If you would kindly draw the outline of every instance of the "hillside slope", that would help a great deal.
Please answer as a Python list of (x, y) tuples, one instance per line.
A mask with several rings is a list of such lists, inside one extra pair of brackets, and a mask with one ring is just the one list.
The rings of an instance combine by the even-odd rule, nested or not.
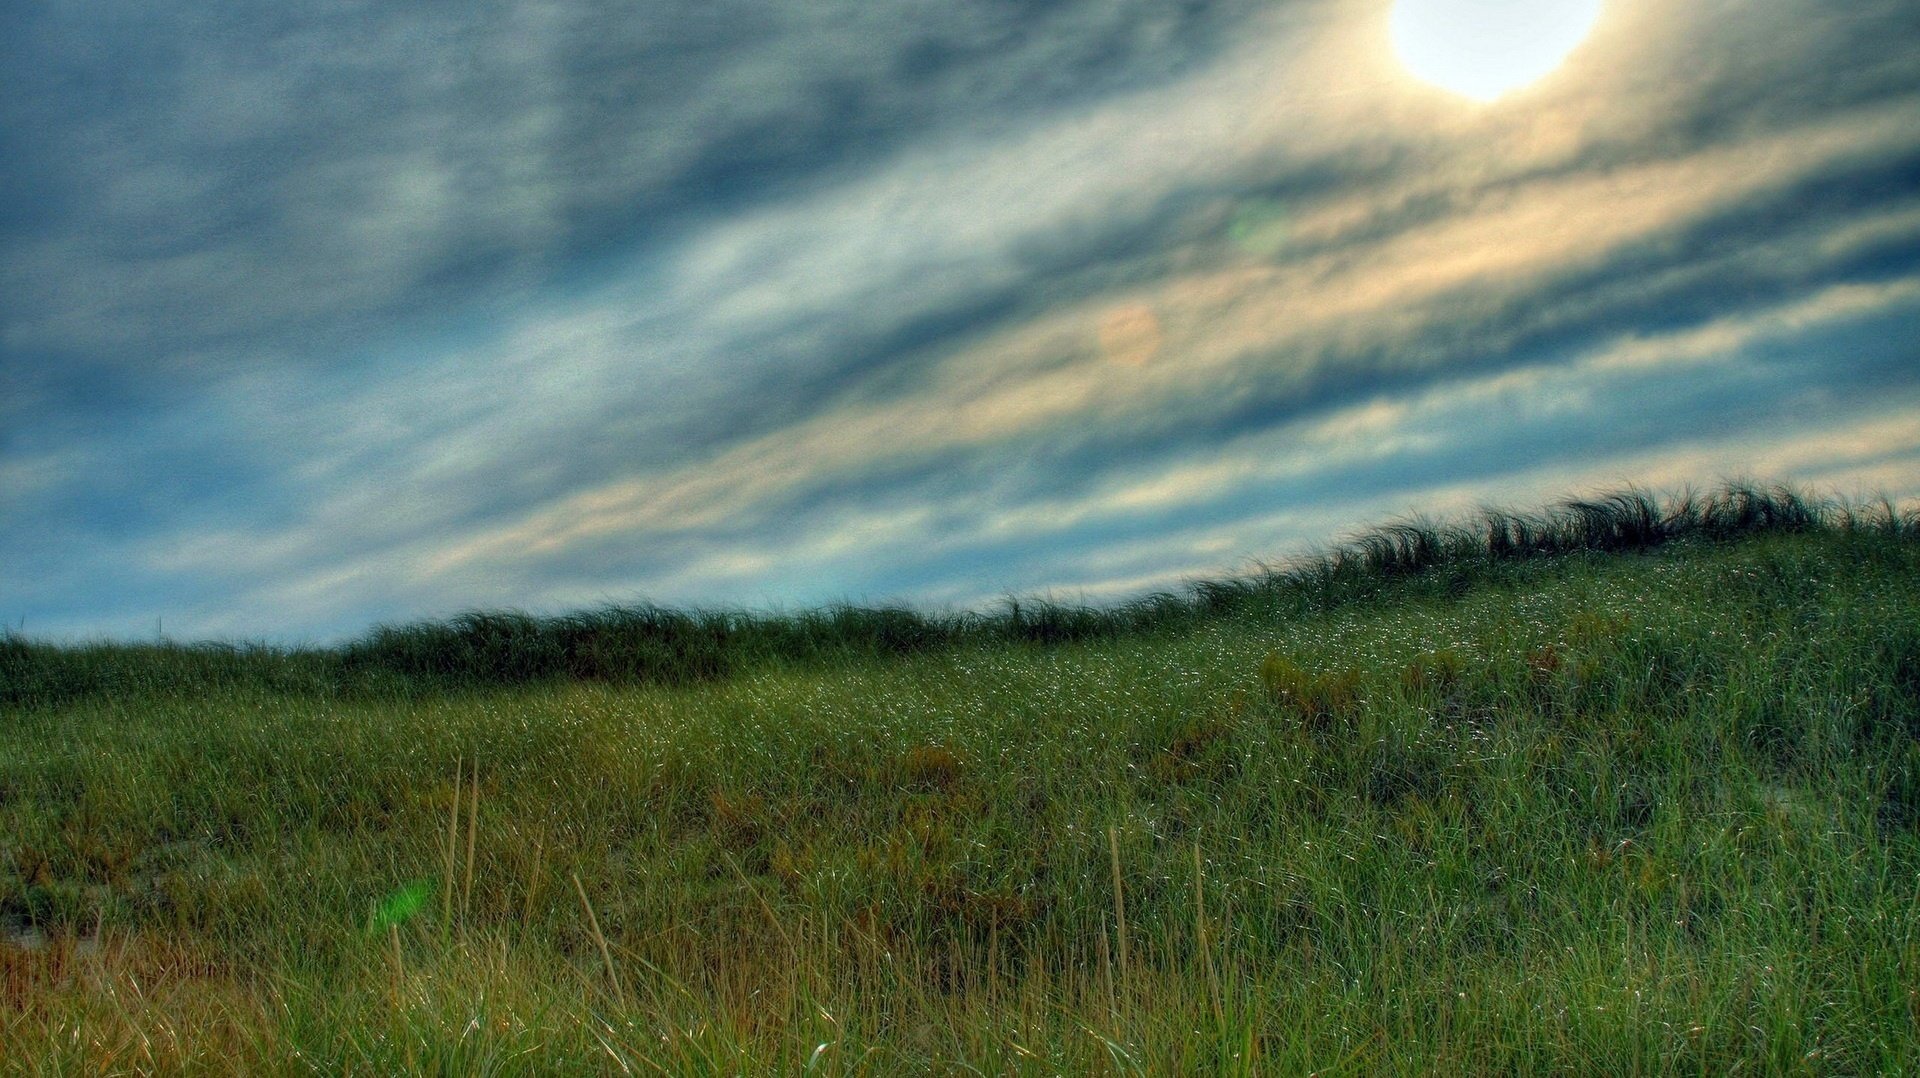
[(371, 661), (379, 636), (335, 653), (69, 647), (13, 640), (0, 740), (0, 1071), (196, 1069), (258, 1073), (544, 1072), (1097, 1073), (1903, 1072), (1920, 1058), (1920, 541), (1894, 517), (1679, 525), (1632, 540), (1631, 512), (1552, 535), (1420, 529), (1379, 532), (1326, 561), (1125, 612), (1051, 611), (1057, 632), (1008, 612), (995, 621), (878, 620), (807, 649), (721, 638), (726, 661), (695, 676), (566, 676), (535, 661), (507, 671), (452, 647), (444, 670)]

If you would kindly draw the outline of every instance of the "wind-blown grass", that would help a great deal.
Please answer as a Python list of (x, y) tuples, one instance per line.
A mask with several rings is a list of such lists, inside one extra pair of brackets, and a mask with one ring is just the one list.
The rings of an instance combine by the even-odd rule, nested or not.
[[(1261, 576), (1102, 611), (1030, 606), (976, 619), (830, 610), (776, 618), (606, 611), (575, 619), (483, 618), (376, 633), (339, 651), (68, 648), (11, 640), (0, 777), (0, 1071), (240, 1070), (252, 1073), (502, 1072), (1124, 1073), (1908, 1072), (1920, 1048), (1920, 540), (1913, 515), (1814, 505), (1787, 492), (1736, 491), (1660, 503), (1637, 493), (1457, 526), (1401, 524)], [(646, 664), (702, 639), (721, 662), (664, 675)], [(564, 666), (594, 639), (608, 643), (602, 668)]]
[(447, 621), (380, 627), (336, 649), (292, 649), (218, 643), (52, 645), (15, 634), (0, 635), (0, 705), (54, 704), (96, 695), (198, 692), (248, 686), (264, 691), (360, 696), (403, 695), (569, 681), (671, 685), (709, 682), (768, 666), (921, 654), (941, 649), (1009, 643), (1057, 644), (1183, 629), (1213, 616), (1317, 613), (1371, 597), (1400, 578), (1427, 574), (1443, 586), (1459, 589), (1497, 563), (1589, 553), (1641, 552), (1682, 541), (1725, 543), (1753, 536), (1815, 530), (1911, 537), (1920, 533), (1920, 511), (1901, 512), (1890, 502), (1865, 508), (1813, 501), (1787, 487), (1732, 486), (1707, 496), (1683, 494), (1663, 502), (1639, 489), (1565, 503), (1533, 515), (1489, 509), (1474, 523), (1400, 522), (1374, 528), (1333, 549), (1240, 579), (1195, 582), (1183, 594), (1157, 593), (1105, 608), (1010, 598), (997, 612), (938, 614), (903, 608), (832, 607), (786, 614), (616, 606), (550, 618), (515, 612), (470, 612)]

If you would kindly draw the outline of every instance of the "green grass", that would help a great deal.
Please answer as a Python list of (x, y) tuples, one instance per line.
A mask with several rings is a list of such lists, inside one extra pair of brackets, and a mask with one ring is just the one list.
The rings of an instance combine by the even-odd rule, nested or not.
[(1775, 492), (1732, 491), (1680, 505), (1629, 495), (1460, 528), (1398, 525), (1290, 569), (1107, 611), (1033, 606), (976, 618), (846, 610), (784, 617), (610, 610), (565, 620), (489, 615), (380, 631), (336, 650), (51, 645), (9, 637), (0, 659), (0, 1071), (843, 1073), (1903, 1073), (1920, 1064), (1920, 523), (1891, 511), (1847, 512)]

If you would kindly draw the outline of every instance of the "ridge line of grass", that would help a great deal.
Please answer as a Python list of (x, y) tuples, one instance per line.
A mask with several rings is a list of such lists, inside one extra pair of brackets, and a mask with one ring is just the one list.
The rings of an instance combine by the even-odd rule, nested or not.
[(1106, 607), (1010, 596), (997, 612), (926, 613), (903, 605), (864, 607), (839, 604), (788, 614), (621, 604), (545, 618), (516, 611), (470, 611), (448, 620), (377, 626), (343, 646), (287, 649), (258, 643), (194, 642), (58, 644), (0, 632), (0, 707), (52, 707), (86, 698), (254, 685), (264, 690), (302, 694), (377, 695), (433, 694), (573, 680), (665, 685), (705, 684), (760, 666), (917, 654), (953, 647), (1012, 642), (1050, 645), (1175, 629), (1208, 618), (1266, 612), (1278, 617), (1300, 616), (1378, 597), (1412, 579), (1449, 570), (1448, 588), (1463, 589), (1482, 571), (1499, 563), (1589, 554), (1639, 553), (1684, 541), (1721, 543), (1790, 532), (1870, 533), (1903, 541), (1920, 540), (1920, 507), (1902, 509), (1886, 497), (1866, 505), (1814, 498), (1784, 484), (1730, 483), (1708, 494), (1685, 491), (1665, 498), (1634, 485), (1588, 498), (1569, 498), (1532, 513), (1484, 507), (1472, 521), (1440, 522), (1417, 516), (1372, 527), (1328, 549), (1239, 578), (1194, 581), (1181, 593), (1162, 591)]

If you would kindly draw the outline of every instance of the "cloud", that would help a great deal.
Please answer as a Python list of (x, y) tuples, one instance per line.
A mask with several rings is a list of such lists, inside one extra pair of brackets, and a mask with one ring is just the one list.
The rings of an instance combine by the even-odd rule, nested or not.
[[(980, 4), (665, 5), (615, 16), (592, 5), (500, 4), (492, 19), (397, 8), (345, 21), (303, 4), (252, 17), (212, 9), (139, 27), (113, 4), (37, 12), (9, 47), (30, 79), (0, 107), (0, 127), (27, 152), (0, 183), (45, 213), (0, 217), (0, 291), (1, 460), (92, 460), (30, 490), (31, 524), (0, 522), (6, 592), (50, 624), (106, 624), (158, 604), (214, 629), (325, 631), (472, 605), (560, 603), (643, 592), (686, 601), (819, 596), (839, 590), (937, 597), (979, 592), (981, 579), (1104, 587), (1215, 563), (1230, 518), (1291, 497), (1294, 520), (1328, 527), (1371, 502), (1335, 488), (1349, 479), (1387, 498), (1393, 461), (1424, 469), (1392, 490), (1484, 489), (1500, 460), (1576, 446), (1655, 466), (1600, 428), (1646, 431), (1622, 386), (1644, 378), (1701, 412), (1661, 411), (1677, 431), (1764, 409), (1827, 376), (1842, 397), (1871, 382), (1882, 398), (1821, 405), (1833, 430), (1912, 389), (1887, 347), (1812, 356), (1799, 374), (1767, 349), (1824, 347), (1835, 325), (1900, 325), (1920, 237), (1920, 85), (1899, 57), (1907, 6), (1619, 2), (1575, 63), (1511, 107), (1468, 110), (1396, 72), (1379, 46), (1381, 6), (1346, 0), (1269, 5)], [(1890, 474), (1884, 462), (1788, 460), (1805, 474)], [(1537, 417), (1497, 445), (1475, 436), (1502, 409)], [(1291, 439), (1316, 447), (1309, 474), (1276, 475)], [(112, 67), (148, 94), (68, 78)], [(1433, 400), (1471, 389), (1496, 401), (1434, 412)], [(1197, 505), (1221, 518), (1191, 536), (1174, 515)], [(63, 44), (90, 25), (94, 60)], [(195, 45), (220, 32), (249, 49)]]
[[(1920, 109), (1904, 107), (1867, 119), (1596, 179), (1582, 175), (1488, 198), (1483, 204), (1437, 223), (1294, 263), (1229, 265), (1130, 293), (1125, 303), (1155, 310), (1167, 336), (1165, 365), (1147, 371), (1118, 371), (1095, 345), (1110, 298), (1064, 307), (946, 358), (922, 374), (913, 394), (885, 402), (832, 410), (673, 472), (624, 480), (576, 494), (505, 528), (464, 540), (425, 568), (437, 572), (470, 559), (507, 554), (540, 557), (597, 535), (708, 527), (777, 503), (790, 492), (842, 472), (883, 471), (905, 458), (946, 455), (1085, 423), (1155, 425), (1174, 407), (1193, 409), (1237, 390), (1247, 377), (1278, 382), (1281, 396), (1309, 386), (1358, 344), (1403, 366), (1428, 367), (1458, 357), (1434, 352), (1431, 343), (1462, 322), (1472, 325), (1509, 289), (1537, 301), (1543, 277), (1575, 273), (1618, 256), (1623, 247), (1668, 235), (1707, 214), (1879, 144), (1912, 142)], [(1374, 364), (1369, 385), (1394, 373)]]
[[(11, 12), (13, 85), (0, 120), (21, 144), (13, 190), (39, 211), (10, 230), (6, 288), (19, 304), (6, 344), (86, 363), (132, 348), (181, 372), (220, 356), (230, 368), (264, 336), (285, 347), (317, 333), (328, 346), (364, 338), (368, 320), (416, 319), (421, 308), (498, 300), (625, 239), (686, 227), (680, 221), (803, 187), (824, 171), (855, 168), (910, 136), (988, 126), (1124, 87), (1165, 80), (1204, 58), (1255, 5), (1242, 2), (1176, 8), (1143, 0), (1035, 5), (997, 2), (867, 4), (838, 0), (775, 4), (707, 0), (646, 5), (507, 3), (448, 9), (293, 2), (251, 12), (222, 5), (164, 12), (99, 1)], [(326, 363), (325, 347), (293, 358)]]
[[(690, 528), (613, 528), (604, 543), (554, 557), (528, 550), (423, 572), (419, 560), (441, 553), (433, 544), (268, 591), (247, 607), (268, 610), (374, 593), (411, 592), (435, 610), (533, 593), (594, 602), (642, 592), (660, 599), (746, 602), (903, 597), (980, 603), (1010, 591), (1086, 587), (1089, 595), (1111, 595), (1121, 580), (1217, 574), (1391, 511), (1459, 508), (1459, 490), (1480, 498), (1539, 498), (1630, 479), (1673, 484), (1742, 471), (1869, 488), (1920, 456), (1919, 391), (1910, 383), (1888, 395), (1872, 384), (1876, 358), (1851, 348), (1857, 369), (1795, 357), (1795, 348), (1900, 324), (1920, 310), (1920, 277), (1877, 285), (1842, 285), (1779, 308), (1668, 334), (1631, 334), (1598, 343), (1578, 357), (1413, 386), (1254, 431), (1197, 452), (1143, 453), (1066, 484), (1029, 484), (1014, 469), (963, 484), (935, 475), (793, 510), (774, 532), (719, 515)], [(1891, 361), (1911, 365), (1912, 351), (1895, 349)], [(1621, 422), (1629, 402), (1639, 402), (1633, 422)], [(1910, 473), (1894, 493), (1915, 493)]]

